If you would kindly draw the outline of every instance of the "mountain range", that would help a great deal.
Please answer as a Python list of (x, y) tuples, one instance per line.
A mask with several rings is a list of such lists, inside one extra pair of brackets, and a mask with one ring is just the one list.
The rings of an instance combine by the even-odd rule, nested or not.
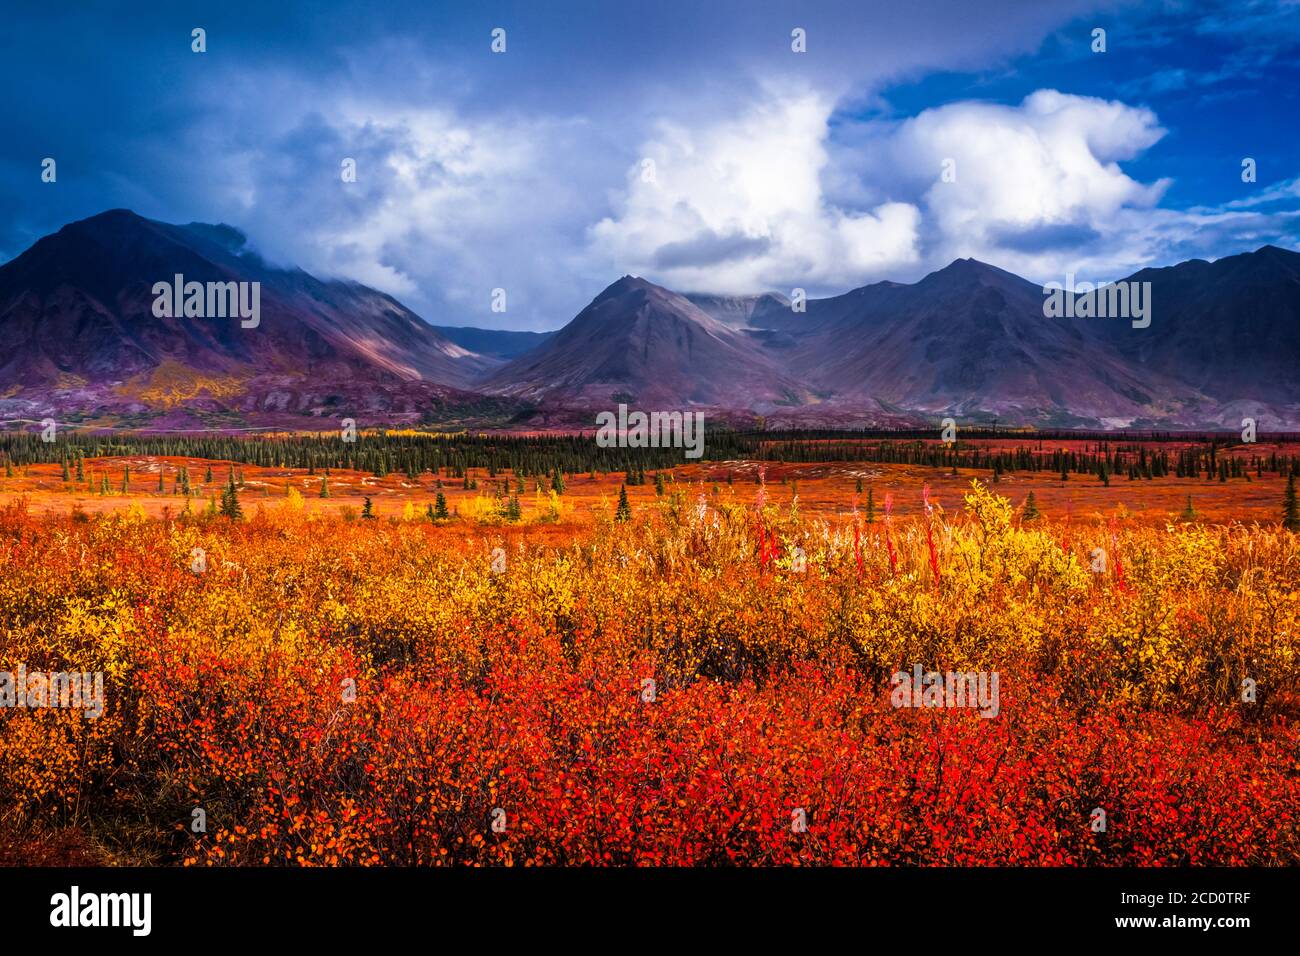
[[(555, 332), (533, 333), (430, 324), (390, 296), (360, 284), (273, 265), (251, 250), (243, 233), (226, 225), (170, 225), (113, 209), (46, 235), (0, 270), (0, 419), (102, 422), (142, 427), (329, 427), (345, 416), (362, 423), (526, 427), (591, 427), (594, 413), (622, 402), (649, 410), (698, 408), (728, 420), (790, 426), (922, 425), (950, 415), (961, 421), (1080, 427), (1240, 428), (1244, 415), (1268, 429), (1300, 428), (1300, 254), (1279, 248), (1140, 271), (1123, 281), (1150, 283), (1151, 324), (1140, 329), (1124, 318), (1046, 317), (1042, 287), (990, 265), (962, 258), (914, 283), (878, 282), (836, 296), (796, 303), (776, 292), (730, 296), (676, 292), (631, 275), (617, 279)], [(258, 282), (261, 320), (251, 329), (234, 319), (155, 317), (153, 288), (177, 275), (198, 283)]]

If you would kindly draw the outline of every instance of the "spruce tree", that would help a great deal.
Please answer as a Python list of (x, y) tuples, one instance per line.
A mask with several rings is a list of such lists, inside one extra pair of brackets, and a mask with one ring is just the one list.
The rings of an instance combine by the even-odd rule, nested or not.
[(615, 521), (625, 522), (631, 519), (631, 511), (626, 489), (626, 485), (621, 485), (619, 498), (615, 515)]
[(329, 498), (330, 494), (328, 484), (328, 475), (322, 477), (321, 488), (319, 494), (319, 498)]
[(436, 497), (436, 502), (433, 517), (439, 520), (444, 520), (448, 518), (449, 514), (445, 497), (443, 493), (439, 491)]
[(1184, 508), (1180, 515), (1183, 520), (1192, 521), (1196, 520), (1197, 514), (1193, 506), (1191, 495), (1186, 495), (1186, 503)]
[(1022, 514), (1022, 521), (1032, 521), (1037, 519), (1042, 515), (1037, 505), (1034, 493), (1030, 491), (1027, 497)]
[(242, 517), (242, 510), (238, 498), (238, 494), (232, 472), (228, 477), (227, 485), (221, 499), (220, 514), (232, 520), (237, 520)]
[(369, 497), (365, 497), (361, 516), (364, 519), (373, 519), (374, 517), (372, 502)]
[(656, 470), (655, 475), (655, 488), (656, 496), (661, 497), (665, 494), (665, 488), (662, 473)]
[(866, 524), (872, 524), (875, 520), (874, 493), (874, 488), (868, 488), (867, 494), (866, 515)]

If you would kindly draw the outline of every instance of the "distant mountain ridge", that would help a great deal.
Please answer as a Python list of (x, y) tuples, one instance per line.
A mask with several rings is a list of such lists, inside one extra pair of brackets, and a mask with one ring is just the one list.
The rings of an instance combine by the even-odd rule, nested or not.
[[(244, 248), (244, 236), (230, 226), (178, 226), (152, 221), (125, 210), (112, 210), (63, 227), (0, 268), (0, 333), (7, 345), (0, 366), (0, 390), (8, 416), (37, 411), (62, 415), (141, 414), (184, 408), (202, 412), (232, 411), (242, 414), (330, 415), (344, 409), (418, 416), (420, 407), (450, 401), (499, 361), (475, 354), (444, 337), (392, 297), (355, 282), (318, 279), (301, 270), (275, 268)], [(206, 318), (158, 318), (153, 314), (154, 284), (180, 274), (188, 282), (260, 282), (261, 317), (257, 329), (243, 328), (238, 320)]]
[(1135, 369), (1102, 337), (1097, 320), (1045, 318), (1042, 289), (1017, 276), (972, 259), (963, 258), (911, 285), (880, 283), (817, 303), (808, 310), (813, 321), (790, 358), (790, 369), (840, 398), (928, 412), (1066, 425), (1117, 419), (1167, 419), (1202, 401), (1204, 397), (1172, 376)]
[(479, 355), (506, 360), (517, 357), (537, 347), (553, 335), (554, 331), (543, 332), (487, 329), (468, 326), (446, 326), (436, 325), (432, 328), (445, 338), (466, 349)]
[(1190, 260), (1171, 267), (1139, 270), (1130, 280), (1151, 282), (1158, 334), (1150, 337), (1125, 333), (1118, 325), (1103, 325), (1102, 333), (1123, 357), (1142, 369), (1177, 378), (1221, 401), (1254, 400), (1270, 405), (1300, 402), (1300, 254), (1269, 245), (1254, 252), (1225, 257), (1214, 262)]
[[(640, 279), (638, 288), (661, 303), (676, 302), (679, 318), (706, 329), (706, 319), (744, 336), (746, 375), (726, 377), (707, 364), (695, 363), (692, 374), (707, 376), (725, 394), (702, 396), (677, 383), (669, 389), (679, 402), (715, 401), (729, 409), (746, 409), (775, 424), (864, 426), (932, 422), (941, 417), (1058, 427), (1240, 427), (1243, 416), (1255, 417), (1262, 428), (1300, 428), (1300, 254), (1267, 245), (1255, 253), (1137, 273), (1123, 281), (1152, 282), (1152, 325), (1143, 329), (1122, 318), (1048, 318), (1044, 312), (1044, 288), (974, 259), (960, 259), (910, 285), (885, 280), (829, 298), (808, 300), (800, 312), (779, 295), (729, 296), (694, 294), (678, 296)], [(490, 373), (480, 386), (507, 394), (527, 394), (536, 401), (588, 399), (636, 390), (606, 365), (584, 362), (593, 341), (621, 341), (644, 306), (619, 294), (631, 276), (608, 288), (567, 327), (528, 356)], [(638, 364), (638, 382), (672, 383), (683, 363), (669, 347)], [(771, 370), (755, 389), (753, 369)], [(625, 309), (593, 308), (611, 298)], [(582, 336), (565, 334), (580, 325)], [(638, 351), (625, 341), (624, 354)]]
[[(0, 418), (110, 418), (146, 424), (175, 419), (312, 427), (311, 420), (353, 416), (371, 422), (589, 426), (593, 413), (621, 402), (648, 409), (702, 408), (717, 417), (790, 426), (867, 426), (934, 423), (940, 417), (1049, 426), (1236, 428), (1249, 415), (1264, 429), (1300, 428), (1300, 254), (1272, 246), (1220, 259), (1139, 271), (1124, 281), (1151, 282), (1151, 327), (1137, 330), (1123, 319), (1047, 318), (1042, 288), (994, 266), (963, 258), (911, 284), (883, 281), (795, 307), (783, 294), (723, 295), (675, 292), (633, 275), (614, 281), (558, 331), (542, 333), (431, 325), (392, 297), (355, 282), (318, 279), (299, 269), (273, 267), (248, 249), (244, 234), (229, 225), (170, 225), (114, 209), (58, 230), (0, 268)], [(259, 282), (262, 320), (255, 330), (229, 319), (159, 318), (152, 313), (153, 286), (178, 274), (197, 282)]]
[(765, 320), (774, 315), (789, 313), (790, 299), (784, 295), (769, 292), (755, 295), (741, 296), (726, 296), (696, 293), (686, 293), (682, 296), (714, 319), (732, 328), (763, 328)]
[(755, 406), (800, 401), (800, 385), (783, 374), (779, 366), (745, 335), (709, 316), (687, 298), (637, 277), (624, 276), (597, 296), (577, 317), (536, 349), (493, 371), (480, 383), (486, 390), (531, 400), (583, 405), (607, 403), (615, 396), (644, 407), (668, 407), (679, 404), (725, 406), (738, 397)]

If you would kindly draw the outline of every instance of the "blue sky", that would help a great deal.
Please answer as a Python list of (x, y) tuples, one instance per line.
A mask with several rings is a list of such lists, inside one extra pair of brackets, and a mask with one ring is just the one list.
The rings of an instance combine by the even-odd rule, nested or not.
[[(80, 3), (75, 12), (37, 3), (11, 4), (0, 40), (0, 96), (7, 134), (0, 140), (0, 261), (65, 223), (116, 206), (170, 222), (224, 221), (244, 229), (264, 255), (320, 274), (350, 277), (390, 291), (434, 323), (541, 329), (561, 326), (608, 282), (629, 271), (684, 291), (834, 293), (883, 278), (910, 281), (958, 257), (974, 256), (1035, 280), (1105, 279), (1195, 256), (1214, 258), (1272, 243), (1296, 249), (1300, 208), (1300, 3), (945, 2), (747, 2), (391, 4), (281, 1), (277, 3)], [(191, 52), (192, 28), (206, 29), (207, 52)], [(40, 181), (43, 158), (57, 160), (57, 182)], [(341, 161), (356, 159), (357, 182), (342, 182)], [(507, 290), (505, 313), (490, 311), (494, 288)], [(1257, 182), (1242, 182), (1241, 161), (1256, 160)], [(505, 29), (506, 52), (491, 52), (491, 31)], [(793, 29), (806, 30), (806, 53), (791, 50)], [(1091, 50), (1095, 28), (1106, 30), (1106, 52)]]

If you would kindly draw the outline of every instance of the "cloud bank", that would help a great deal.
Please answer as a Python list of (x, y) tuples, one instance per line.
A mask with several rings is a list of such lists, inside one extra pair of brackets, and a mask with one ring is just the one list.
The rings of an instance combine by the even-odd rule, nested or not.
[[(832, 293), (886, 277), (907, 282), (958, 257), (974, 256), (1042, 282), (1070, 272), (1095, 281), (1194, 256), (1214, 257), (1272, 242), (1293, 245), (1300, 202), (1292, 125), (1280, 124), (1300, 86), (1286, 82), (1300, 36), (1284, 9), (1261, 2), (1142, 10), (1111, 0), (1006, 0), (977, 8), (963, 0), (915, 0), (903, 9), (838, 0), (817, 4), (731, 0), (660, 7), (503, 4), (492, 11), (398, 2), (378, 18), (365, 3), (286, 0), (254, 19), (246, 12), (181, 1), (147, 14), (91, 5), (69, 20), (20, 9), (0, 45), (7, 134), (0, 151), (0, 258), (67, 222), (121, 205), (166, 221), (231, 222), (273, 260), (368, 283), (396, 295), (432, 322), (520, 329), (558, 328), (616, 276), (631, 272), (686, 291)], [(1237, 181), (1237, 153), (1260, 156), (1260, 182), (1248, 190)], [(1111, 51), (1098, 58), (1087, 49), (1096, 22), (1110, 28)], [(191, 54), (188, 33), (196, 22), (208, 28), (209, 53)], [(59, 157), (59, 185), (39, 183), (43, 156)], [(490, 52), (490, 30), (508, 26), (508, 53)], [(790, 49), (794, 27), (807, 31), (807, 53)], [(356, 182), (340, 178), (343, 160), (356, 160)], [(492, 312), (495, 289), (506, 290), (507, 312)], [(1271, 97), (1242, 96), (1268, 83)]]

